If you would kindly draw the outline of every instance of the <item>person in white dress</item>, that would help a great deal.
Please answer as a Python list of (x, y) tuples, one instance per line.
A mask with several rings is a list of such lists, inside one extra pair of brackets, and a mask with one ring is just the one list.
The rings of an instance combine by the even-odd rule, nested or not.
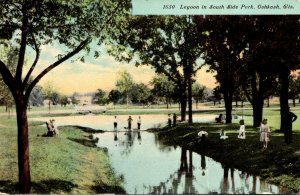
[(263, 119), (263, 120), (260, 126), (260, 141), (263, 142), (263, 148), (267, 148), (268, 143), (270, 140), (269, 136), (270, 130), (269, 126), (267, 124), (267, 119)]
[(240, 125), (238, 138), (241, 139), (245, 139), (246, 138), (245, 131), (245, 127), (244, 120), (240, 120)]

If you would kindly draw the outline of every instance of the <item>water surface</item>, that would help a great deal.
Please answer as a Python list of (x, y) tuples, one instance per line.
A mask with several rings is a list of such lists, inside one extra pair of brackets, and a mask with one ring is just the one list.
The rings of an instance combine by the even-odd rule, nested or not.
[(108, 132), (101, 134), (95, 134), (94, 136), (99, 138), (98, 146), (107, 148), (113, 167), (118, 175), (121, 175), (124, 179), (124, 186), (127, 193), (132, 194), (145, 194), (154, 193), (158, 194), (169, 193), (175, 194), (190, 193), (198, 193), (202, 194), (213, 193), (280, 193), (285, 192), (277, 186), (269, 184), (258, 177), (230, 168), (207, 157), (187, 150), (183, 148), (166, 146), (160, 143), (153, 133), (134, 131), (126, 133), (120, 132), (116, 133)]

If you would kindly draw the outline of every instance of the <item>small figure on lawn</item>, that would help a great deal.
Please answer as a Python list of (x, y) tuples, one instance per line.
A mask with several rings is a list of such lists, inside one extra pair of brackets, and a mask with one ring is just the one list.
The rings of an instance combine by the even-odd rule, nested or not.
[(50, 125), (51, 125), (54, 132), (54, 135), (59, 135), (59, 131), (56, 124), (55, 119), (51, 119), (53, 120), (50, 120)]
[(218, 118), (217, 116), (215, 119), (216, 123), (223, 123), (224, 121), (223, 114), (220, 114)]
[(267, 148), (267, 145), (270, 140), (269, 136), (270, 130), (269, 126), (267, 124), (267, 119), (263, 119), (263, 120), (260, 126), (260, 131), (261, 135), (260, 136), (260, 141), (263, 142), (263, 148)]
[(202, 129), (204, 129), (203, 127), (199, 128), (203, 130), (199, 131), (198, 134), (199, 138), (200, 136), (200, 141), (203, 142), (205, 142), (206, 138), (208, 135), (208, 133)]
[(241, 139), (245, 139), (246, 137), (245, 133), (245, 129), (244, 120), (240, 120), (240, 125), (238, 138)]
[(55, 134), (51, 124), (49, 124), (51, 123), (47, 121), (46, 124), (47, 129), (47, 133), (42, 136), (46, 136), (51, 137), (55, 135), (53, 134)]
[(226, 136), (226, 132), (222, 129), (220, 131), (220, 139), (223, 139), (224, 140), (228, 138), (228, 136)]
[(288, 144), (292, 143), (292, 124), (296, 119), (297, 121), (297, 116), (292, 112), (290, 111), (290, 107), (288, 107), (288, 113), (286, 119), (286, 128), (284, 133), (285, 135), (285, 142)]

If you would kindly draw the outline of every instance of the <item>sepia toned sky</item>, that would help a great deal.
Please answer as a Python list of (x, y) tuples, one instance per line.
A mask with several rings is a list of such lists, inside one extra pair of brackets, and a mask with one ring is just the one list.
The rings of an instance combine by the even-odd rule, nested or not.
[[(155, 74), (154, 70), (147, 66), (141, 66), (137, 67), (132, 64), (122, 63), (117, 61), (111, 56), (103, 52), (99, 58), (87, 57), (84, 63), (79, 60), (80, 55), (78, 55), (60, 65), (48, 73), (38, 84), (42, 86), (49, 85), (49, 84), (53, 86), (55, 90), (66, 95), (70, 95), (75, 92), (84, 93), (95, 92), (98, 88), (108, 91), (114, 88), (118, 77), (117, 74), (119, 70), (127, 70), (133, 77), (134, 81), (138, 83), (142, 82), (148, 84)], [(66, 52), (57, 45), (48, 45), (46, 46), (42, 46), (42, 53), (38, 64), (33, 74), (35, 75), (48, 65), (52, 63), (57, 59), (57, 55)], [(216, 87), (215, 81), (211, 73), (206, 73), (206, 69), (203, 69), (198, 72), (196, 79), (200, 84), (205, 85), (210, 88)], [(28, 55), (33, 59), (33, 54)]]

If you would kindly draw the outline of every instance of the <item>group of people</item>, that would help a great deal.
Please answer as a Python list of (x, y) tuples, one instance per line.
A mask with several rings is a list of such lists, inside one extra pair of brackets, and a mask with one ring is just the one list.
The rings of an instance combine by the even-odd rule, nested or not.
[[(292, 124), (296, 119), (297, 121), (297, 116), (292, 112), (291, 112), (289, 106), (288, 109), (288, 113), (285, 118), (285, 124), (284, 131), (285, 141), (288, 145), (289, 144), (292, 142)], [(270, 129), (267, 123), (267, 119), (263, 119), (261, 123), (259, 128), (260, 136), (260, 140), (263, 144), (263, 148), (267, 148), (268, 144), (268, 143), (270, 140)], [(240, 123), (238, 138), (241, 139), (246, 139), (245, 125), (244, 120), (240, 120), (239, 125)], [(225, 130), (221, 130), (220, 135), (220, 139), (227, 139), (228, 137), (224, 131)], [(221, 114), (220, 113), (219, 117), (215, 118), (216, 122), (218, 123), (222, 123), (223, 115)]]
[(57, 135), (59, 135), (59, 131), (56, 124), (54, 119), (50, 119), (49, 123), (47, 120), (46, 124), (47, 130), (46, 136), (50, 136), (51, 137)]
[[(168, 127), (171, 127), (172, 125), (172, 123), (171, 114), (168, 114)], [(173, 115), (173, 126), (176, 126), (177, 118), (177, 116), (175, 112)]]
[[(128, 124), (127, 129), (130, 130), (132, 129), (132, 124), (133, 120), (131, 116), (129, 116), (129, 118), (127, 120)], [(117, 116), (114, 116), (114, 124), (113, 122), (114, 126), (114, 131), (117, 131), (118, 121)], [(140, 130), (141, 126), (141, 116), (139, 116), (137, 120), (137, 129)]]
[[(270, 140), (269, 136), (270, 130), (269, 126), (267, 124), (267, 119), (263, 119), (261, 124), (260, 127), (260, 141), (263, 142), (263, 147), (266, 148), (267, 148), (267, 145)], [(246, 139), (245, 124), (244, 120), (240, 120), (239, 123), (240, 124), (239, 129), (238, 139)], [(228, 138), (228, 136), (226, 136), (226, 132), (222, 129), (221, 128), (220, 135), (220, 139), (222, 139), (224, 140)]]

